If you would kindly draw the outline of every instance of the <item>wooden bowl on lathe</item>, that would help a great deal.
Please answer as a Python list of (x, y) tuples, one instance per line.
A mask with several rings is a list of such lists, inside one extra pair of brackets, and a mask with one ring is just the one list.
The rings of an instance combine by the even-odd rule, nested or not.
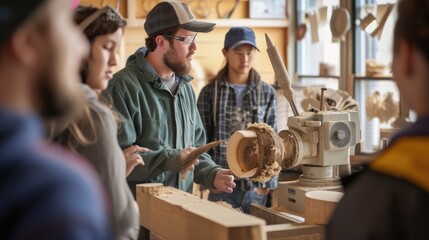
[(227, 161), (230, 169), (238, 178), (250, 178), (254, 181), (265, 182), (269, 180), (274, 176), (279, 174), (280, 170), (280, 166), (283, 156), (284, 149), (281, 140), (273, 129), (265, 123), (257, 123), (255, 124), (249, 124), (246, 130), (237, 131), (233, 134), (228, 142), (227, 151)]

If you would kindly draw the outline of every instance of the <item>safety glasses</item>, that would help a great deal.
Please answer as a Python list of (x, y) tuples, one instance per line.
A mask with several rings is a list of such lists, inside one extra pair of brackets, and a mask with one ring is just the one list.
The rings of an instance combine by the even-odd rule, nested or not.
[(192, 36), (176, 36), (163, 34), (162, 36), (182, 42), (183, 44), (188, 46), (192, 45), (195, 41), (197, 34), (196, 34)]

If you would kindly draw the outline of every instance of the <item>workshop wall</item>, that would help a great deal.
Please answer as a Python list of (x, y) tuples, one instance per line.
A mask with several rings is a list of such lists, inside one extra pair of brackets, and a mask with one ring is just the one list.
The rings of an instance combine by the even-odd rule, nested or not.
[[(262, 75), (263, 80), (271, 84), (274, 84), (274, 74), (266, 51), (265, 32), (277, 47), (286, 65), (287, 63), (286, 57), (287, 41), (287, 20), (249, 19), (249, 0), (241, 0), (231, 15), (229, 19), (222, 18), (232, 10), (235, 0), (185, 0), (189, 5), (196, 18), (217, 23), (215, 30), (206, 34), (199, 34), (197, 38), (197, 50), (194, 56), (193, 63), (193, 75), (195, 79), (193, 83), (197, 93), (202, 86), (204, 86), (206, 80), (215, 74), (224, 65), (224, 58), (221, 51), (223, 46), (224, 36), (231, 26), (246, 26), (254, 29), (256, 36), (258, 48), (262, 51), (255, 56), (254, 65), (255, 69)], [(119, 65), (116, 69), (121, 69), (125, 64), (126, 58), (140, 47), (144, 45), (144, 40), (147, 36), (143, 28), (144, 18), (149, 10), (159, 1), (157, 0), (120, 0), (120, 13), (127, 19), (129, 5), (135, 7), (135, 19), (130, 19), (124, 35), (123, 44), (120, 53), (120, 61)], [(116, 0), (81, 0), (81, 5), (89, 5), (100, 6), (108, 4), (116, 7)]]

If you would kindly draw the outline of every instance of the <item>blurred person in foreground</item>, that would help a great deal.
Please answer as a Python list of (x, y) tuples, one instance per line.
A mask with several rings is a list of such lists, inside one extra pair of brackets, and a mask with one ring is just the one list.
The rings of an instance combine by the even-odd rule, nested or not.
[(398, 4), (398, 16), (394, 31), (393, 60), (392, 65), (393, 75), (399, 89), (402, 98), (417, 115), (417, 120), (414, 124), (398, 133), (392, 138), (388, 147), (376, 158), (369, 164), (368, 168), (359, 174), (350, 176), (343, 181), (345, 189), (345, 195), (338, 205), (327, 228), (327, 239), (429, 239), (429, 177), (429, 55), (429, 0), (402, 0)]
[[(258, 123), (262, 122), (268, 124), (277, 132), (276, 105), (276, 97), (275, 90), (261, 79), (260, 75), (253, 67), (254, 57), (259, 50), (256, 45), (256, 39), (253, 29), (246, 27), (232, 27), (226, 34), (222, 51), (227, 63), (201, 92), (198, 99), (198, 107), (207, 135), (208, 141), (221, 140), (228, 140), (236, 131), (246, 129), (248, 123)], [(247, 179), (235, 179), (236, 186), (231, 194), (214, 190), (210, 190), (209, 201), (224, 201), (230, 204), (235, 208), (241, 207), (245, 213), (250, 213), (250, 203), (265, 206), (269, 192), (277, 187), (277, 177), (265, 182), (258, 182)], [(224, 168), (228, 168), (226, 156), (226, 145), (221, 145), (214, 148), (210, 153), (214, 161)]]
[(172, 186), (188, 192), (192, 192), (193, 182), (201, 184), (208, 188), (216, 189), (226, 192), (231, 192), (235, 184), (230, 170), (224, 169), (215, 164), (207, 153), (196, 159), (187, 167), (183, 167), (183, 163), (189, 153), (197, 147), (206, 143), (206, 136), (196, 104), (195, 94), (189, 82), (193, 78), (188, 74), (191, 68), (191, 60), (197, 48), (195, 41), (198, 32), (211, 32), (215, 24), (199, 21), (194, 18), (187, 4), (176, 1), (163, 1), (155, 6), (147, 15), (144, 27), (148, 36), (146, 40), (146, 47), (142, 47), (129, 57), (125, 68), (116, 73), (103, 94), (110, 95), (114, 109), (125, 118), (124, 131), (119, 132), (118, 139), (119, 143), (123, 149), (133, 145), (144, 146), (152, 150), (142, 155), (145, 162), (145, 166), (137, 166), (128, 178), (129, 185), (135, 195), (135, 186), (140, 183), (157, 182), (162, 183), (167, 186)]
[(79, 66), (88, 48), (83, 36), (72, 21), (71, 0), (45, 0), (19, 1), (2, 0), (0, 4), (0, 76), (0, 177), (1, 181), (0, 194), (0, 235), (2, 239), (111, 239), (107, 213), (107, 208), (100, 183), (94, 171), (86, 162), (70, 152), (44, 141), (43, 137), (42, 118), (72, 117), (80, 112), (82, 97), (79, 90)]
[(108, 5), (102, 8), (87, 6), (80, 6), (75, 10), (74, 19), (84, 33), (90, 44), (89, 55), (81, 71), (82, 89), (86, 96), (86, 102), (84, 106), (84, 113), (77, 119), (62, 119), (50, 123), (50, 138), (82, 155), (95, 167), (106, 189), (110, 205), (110, 219), (116, 239), (137, 239), (139, 231), (139, 221), (138, 208), (126, 181), (126, 175), (138, 164), (143, 164), (143, 160), (138, 153), (147, 151), (147, 149), (137, 146), (131, 146), (122, 152), (117, 140), (117, 126), (120, 121), (108, 106), (98, 99), (98, 93), (107, 87), (108, 82), (112, 77), (113, 68), (118, 64), (118, 53), (126, 22), (116, 10)]

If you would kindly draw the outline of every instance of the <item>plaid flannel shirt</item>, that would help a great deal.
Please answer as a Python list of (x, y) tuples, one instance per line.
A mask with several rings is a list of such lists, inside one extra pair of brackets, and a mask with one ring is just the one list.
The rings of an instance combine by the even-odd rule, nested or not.
[[(198, 107), (207, 136), (207, 141), (222, 140), (228, 140), (237, 129), (237, 121), (235, 114), (237, 103), (234, 89), (227, 80), (227, 65), (218, 74), (213, 80), (201, 90), (198, 100)], [(243, 96), (243, 111), (246, 112), (246, 123), (264, 122), (272, 127), (277, 132), (277, 124), (276, 117), (277, 107), (276, 96), (274, 88), (261, 80), (259, 74), (252, 68), (249, 74), (249, 84)], [(223, 168), (228, 168), (226, 157), (226, 145), (220, 145), (209, 152), (215, 162)], [(277, 186), (277, 178), (276, 178), (262, 185), (264, 186), (274, 190)], [(245, 129), (245, 125), (241, 128)]]

